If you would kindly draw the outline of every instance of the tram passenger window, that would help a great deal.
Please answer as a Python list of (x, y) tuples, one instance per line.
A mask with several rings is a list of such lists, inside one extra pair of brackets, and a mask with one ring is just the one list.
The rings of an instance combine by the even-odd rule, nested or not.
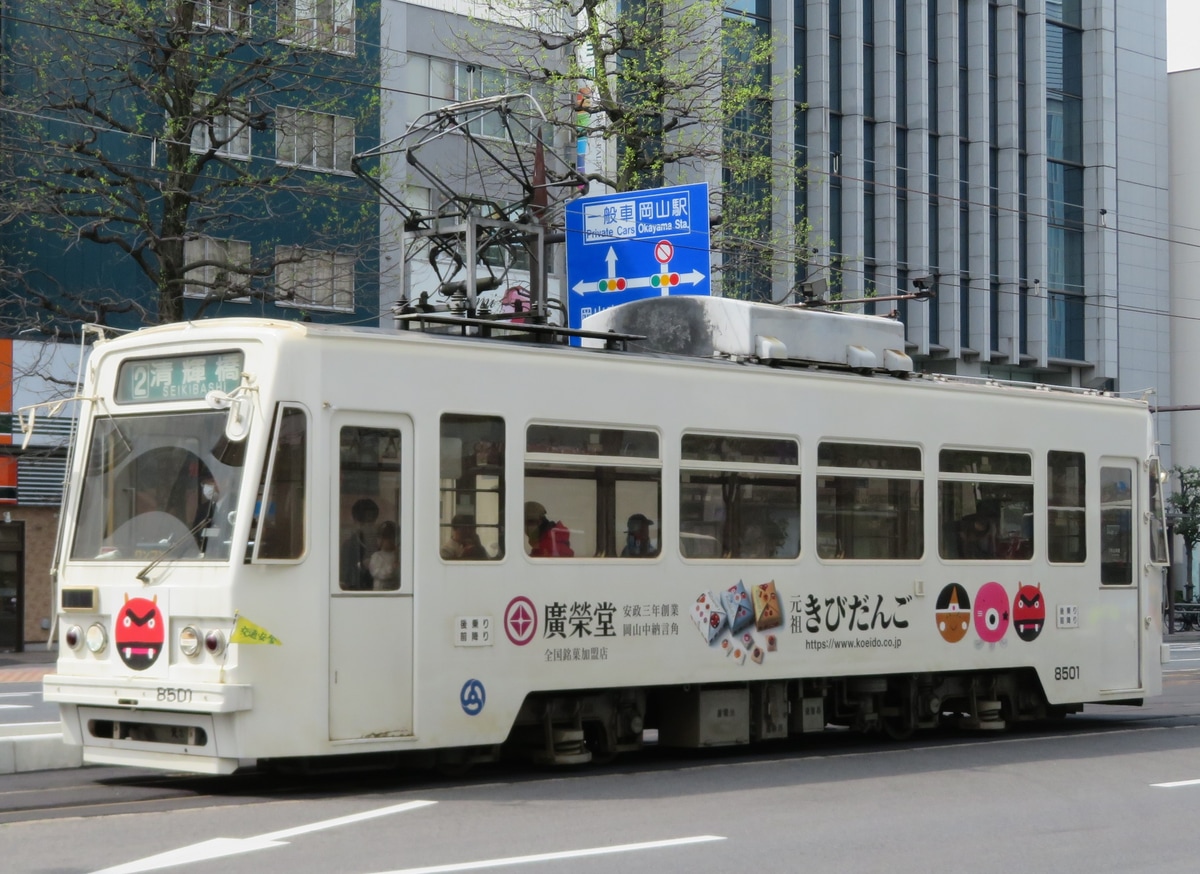
[(1034, 545), (1032, 456), (1028, 453), (959, 449), (942, 449), (939, 455), (939, 555), (945, 559), (991, 561), (1025, 560), (1032, 557)]
[(1165, 506), (1163, 495), (1163, 488), (1165, 477), (1158, 458), (1150, 458), (1149, 471), (1150, 518), (1150, 542), (1151, 562), (1162, 565), (1170, 562), (1166, 537)]
[(1101, 583), (1105, 585), (1128, 585), (1133, 583), (1133, 567), (1132, 563), (1133, 539), (1132, 515), (1134, 506), (1133, 479), (1132, 471), (1125, 468), (1102, 467), (1100, 473), (1100, 521)]
[(497, 417), (448, 414), (441, 418), (440, 429), (439, 508), (439, 554), (446, 561), (498, 560), (504, 557), (504, 479), (505, 445), (504, 420)]
[(1047, 519), (1048, 523), (1047, 540), (1047, 557), (1050, 562), (1063, 563), (1079, 563), (1086, 560), (1085, 508), (1085, 458), (1082, 453), (1055, 451), (1050, 451), (1047, 456)]
[[(544, 510), (547, 522), (560, 523), (566, 530), (573, 556), (629, 557), (631, 519), (640, 514), (649, 521), (649, 544), (641, 558), (658, 556), (661, 549), (657, 524), (661, 519), (661, 462), (659, 434), (647, 430), (536, 424), (529, 426), (526, 437), (524, 503), (538, 505), (534, 510)], [(532, 526), (524, 532), (523, 543), (527, 555), (566, 554), (543, 546), (546, 525), (540, 529)]]
[(876, 559), (909, 560), (921, 558), (924, 553), (922, 456), (919, 447), (823, 442), (818, 446), (817, 497), (817, 549), (819, 557), (825, 559)]
[(398, 560), (401, 546), (399, 539), (401, 476), (401, 432), (396, 429), (346, 425), (339, 431), (338, 562), (339, 589), (351, 591), (393, 591), (402, 587)]
[(280, 410), (274, 423), (271, 443), (272, 449), (259, 491), (259, 497), (256, 503), (252, 537), (255, 543), (256, 557), (260, 559), (299, 559), (305, 551), (305, 511), (307, 466), (307, 416), (301, 408), (283, 406)]
[(801, 490), (798, 441), (793, 438), (762, 438), (731, 435), (689, 433), (681, 438), (680, 505), (680, 554), (686, 558), (752, 559), (759, 558), (793, 559), (799, 555), (801, 547), (799, 529)]

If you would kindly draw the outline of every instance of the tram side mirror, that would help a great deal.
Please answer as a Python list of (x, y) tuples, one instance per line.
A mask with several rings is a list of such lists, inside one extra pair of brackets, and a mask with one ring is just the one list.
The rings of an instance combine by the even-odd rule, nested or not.
[(232, 442), (241, 442), (248, 434), (252, 409), (250, 397), (245, 394), (232, 395), (214, 390), (207, 393), (206, 401), (212, 409), (228, 409), (224, 432), (226, 439)]

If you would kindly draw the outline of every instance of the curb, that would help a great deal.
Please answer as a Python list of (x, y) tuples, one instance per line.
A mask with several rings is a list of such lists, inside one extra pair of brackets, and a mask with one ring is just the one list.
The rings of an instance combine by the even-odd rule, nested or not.
[(0, 727), (0, 774), (82, 767), (82, 749), (64, 744), (61, 723), (49, 723), (32, 723), (11, 725)]

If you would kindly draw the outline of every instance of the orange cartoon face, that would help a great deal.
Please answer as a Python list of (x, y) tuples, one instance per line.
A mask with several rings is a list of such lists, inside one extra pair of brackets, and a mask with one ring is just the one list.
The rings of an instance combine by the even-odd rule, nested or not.
[(939, 633), (948, 643), (956, 643), (964, 638), (970, 626), (971, 620), (970, 598), (964, 587), (956, 583), (951, 583), (942, 590), (937, 599), (935, 617)]

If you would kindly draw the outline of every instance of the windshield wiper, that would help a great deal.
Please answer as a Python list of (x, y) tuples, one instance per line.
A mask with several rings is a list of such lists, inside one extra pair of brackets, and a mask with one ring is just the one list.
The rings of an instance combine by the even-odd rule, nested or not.
[(144, 584), (150, 584), (147, 576), (149, 572), (161, 563), (181, 544), (191, 542), (195, 545), (195, 535), (202, 529), (210, 524), (210, 520), (207, 517), (190, 529), (185, 537), (181, 537), (178, 541), (169, 544), (167, 548), (136, 575), (136, 578)]

